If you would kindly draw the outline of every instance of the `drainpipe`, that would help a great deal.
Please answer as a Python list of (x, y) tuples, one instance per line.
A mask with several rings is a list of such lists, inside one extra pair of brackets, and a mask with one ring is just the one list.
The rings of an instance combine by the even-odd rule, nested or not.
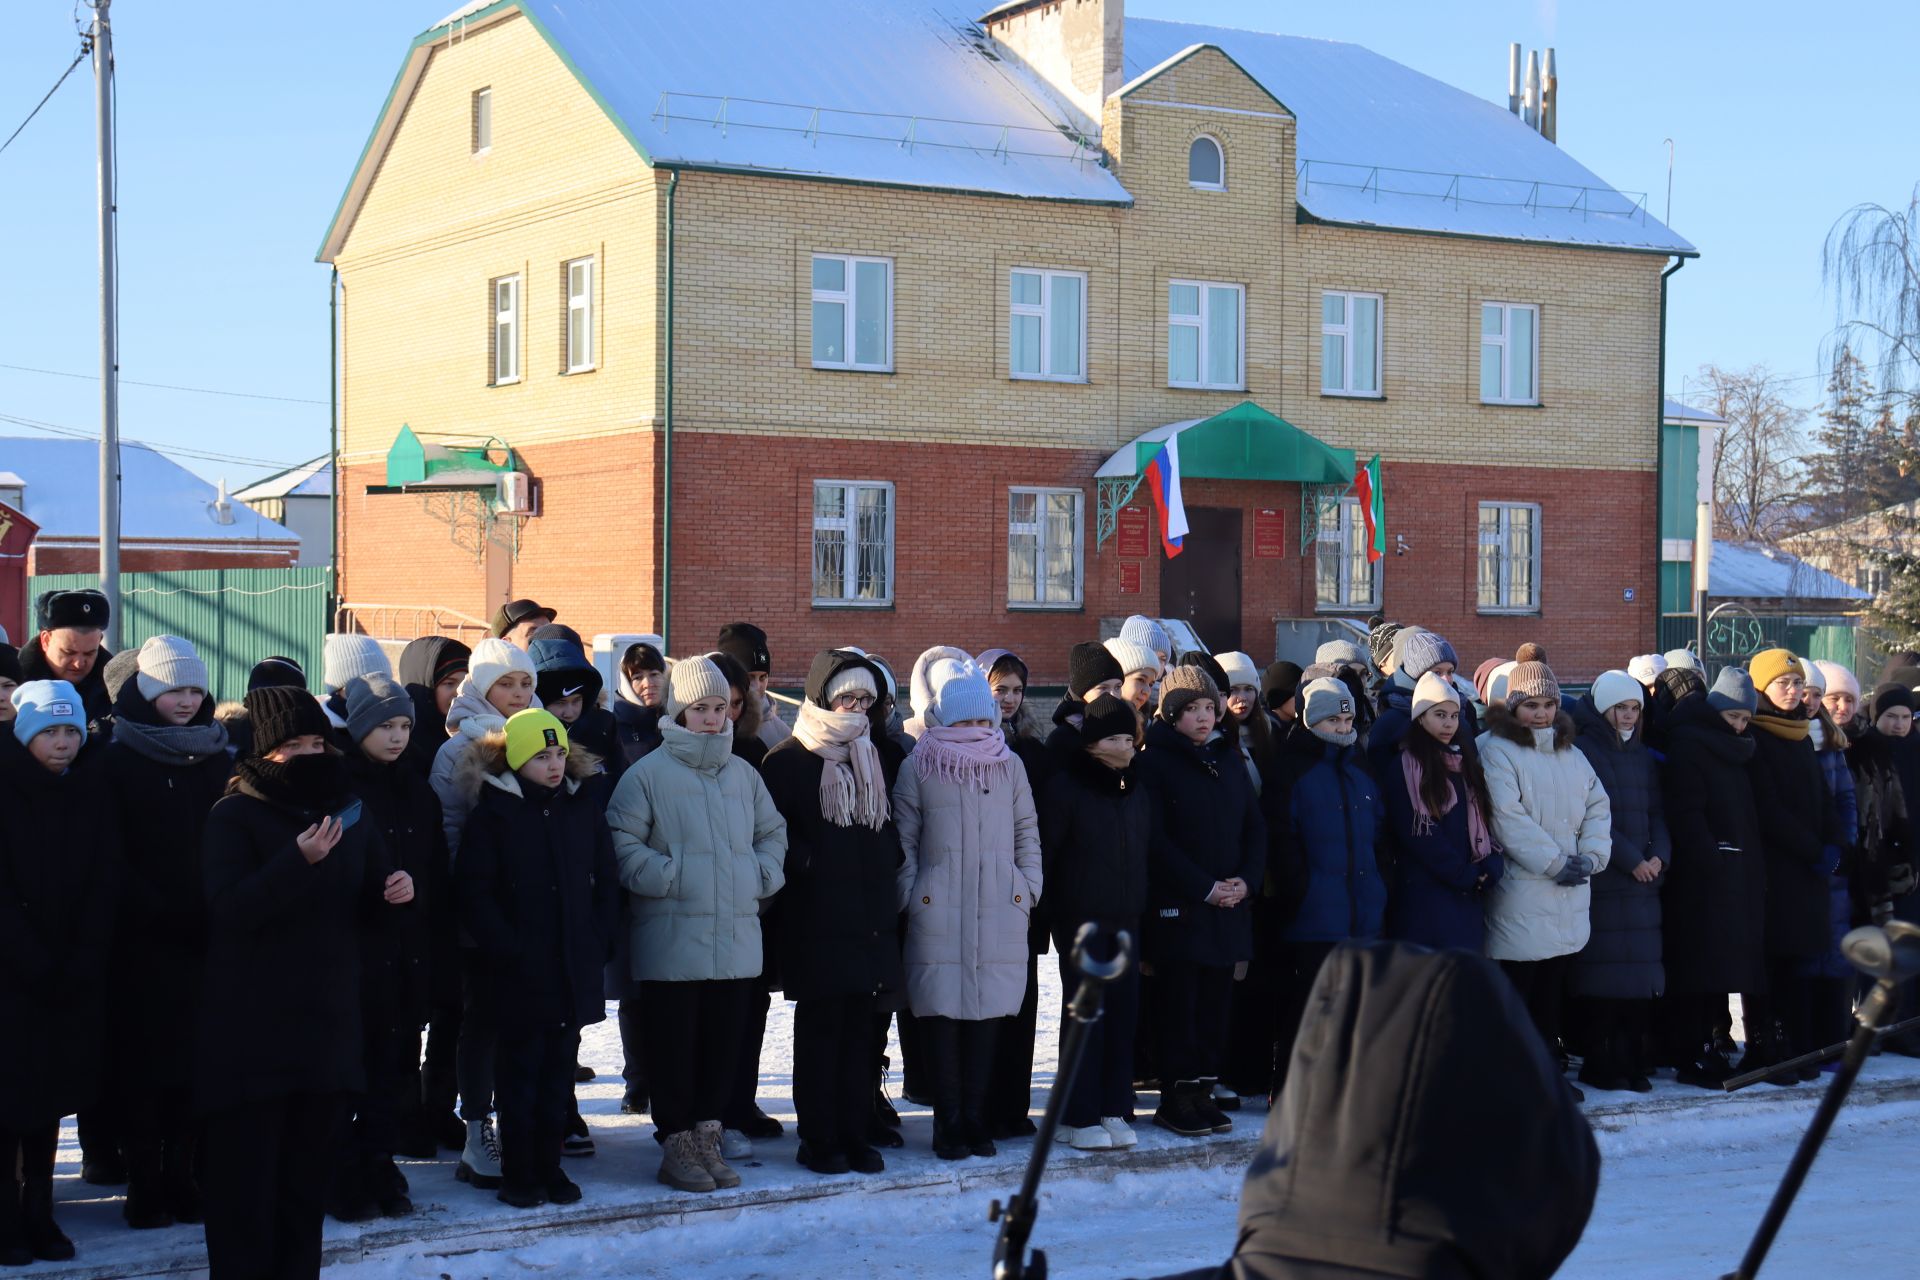
[(339, 368), (338, 297), (340, 290), (338, 270), (336, 265), (332, 270), (329, 288), (329, 322), (330, 336), (329, 382), (330, 436), (329, 461), (330, 474), (329, 527), (329, 551), (327, 587), (327, 615), (329, 629), (337, 625), (336, 613), (338, 606), (338, 504), (340, 499), (342, 479), (339, 464), (339, 409), (338, 402)]
[(1665, 379), (1669, 278), (1683, 268), (1687, 260), (1686, 256), (1678, 256), (1670, 267), (1663, 271), (1660, 278), (1658, 367), (1656, 396), (1657, 414), (1655, 546), (1656, 552), (1655, 647), (1659, 645), (1659, 620), (1662, 616), (1660, 596), (1664, 574), (1664, 534), (1663, 519), (1665, 471), (1664, 445), (1665, 441)]
[(672, 481), (673, 437), (674, 270), (675, 258), (675, 198), (680, 172), (676, 169), (670, 171), (666, 203), (666, 297), (664, 346), (663, 475), (662, 485), (663, 501), (660, 635), (666, 651), (670, 653)]

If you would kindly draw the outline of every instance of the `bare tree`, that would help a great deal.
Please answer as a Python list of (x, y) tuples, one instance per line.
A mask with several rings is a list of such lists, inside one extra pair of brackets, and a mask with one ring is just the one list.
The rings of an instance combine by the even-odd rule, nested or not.
[(1710, 390), (1714, 411), (1724, 419), (1712, 465), (1718, 535), (1744, 541), (1772, 541), (1786, 533), (1793, 505), (1803, 492), (1801, 427), (1807, 412), (1787, 402), (1783, 384), (1764, 364), (1733, 372), (1712, 365), (1703, 367), (1699, 378)]
[(1920, 364), (1920, 187), (1918, 183), (1904, 211), (1869, 202), (1854, 206), (1836, 222), (1826, 238), (1822, 258), (1823, 281), (1835, 291), (1837, 328), (1834, 340), (1874, 356), (1880, 385), (1891, 391), (1906, 390)]

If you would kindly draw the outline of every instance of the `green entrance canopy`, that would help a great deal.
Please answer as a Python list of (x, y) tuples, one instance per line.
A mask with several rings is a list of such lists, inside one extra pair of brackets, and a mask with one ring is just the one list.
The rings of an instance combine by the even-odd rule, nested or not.
[(1177, 435), (1181, 479), (1231, 479), (1293, 482), (1311, 485), (1349, 485), (1354, 478), (1355, 458), (1352, 450), (1333, 448), (1248, 400), (1213, 417), (1176, 422), (1147, 431), (1115, 453), (1095, 474), (1098, 479), (1137, 477), (1165, 440)]

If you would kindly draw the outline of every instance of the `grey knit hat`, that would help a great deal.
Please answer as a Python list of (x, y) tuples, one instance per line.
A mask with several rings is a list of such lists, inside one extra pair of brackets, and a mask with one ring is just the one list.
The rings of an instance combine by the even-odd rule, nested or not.
[(393, 718), (404, 717), (411, 721), (416, 713), (409, 693), (392, 678), (377, 672), (367, 676), (350, 678), (344, 690), (348, 732), (354, 742), (358, 743), (380, 725)]
[(1316, 650), (1314, 663), (1337, 665), (1348, 663), (1356, 664), (1364, 668), (1370, 665), (1369, 653), (1356, 641), (1335, 639), (1322, 643)]
[(1558, 704), (1560, 697), (1560, 689), (1553, 671), (1543, 662), (1517, 662), (1508, 677), (1506, 692), (1506, 702), (1509, 709), (1517, 709), (1520, 704), (1530, 698), (1546, 698)]
[(174, 689), (192, 688), (207, 692), (209, 685), (208, 669), (189, 641), (174, 636), (153, 636), (146, 640), (137, 653), (137, 685), (142, 696), (150, 702)]
[(110, 699), (116, 703), (124, 686), (138, 675), (140, 650), (134, 649), (121, 649), (107, 662), (103, 671), (103, 683)]
[(1355, 705), (1352, 691), (1340, 680), (1330, 677), (1321, 677), (1304, 686), (1300, 691), (1299, 698), (1302, 709), (1301, 722), (1310, 727), (1334, 716), (1355, 713)]
[(671, 718), (677, 719), (688, 706), (707, 698), (717, 697), (725, 701), (731, 698), (731, 686), (716, 664), (704, 657), (693, 657), (679, 660), (673, 664), (668, 674), (667, 708)]
[(1757, 709), (1758, 695), (1747, 671), (1734, 667), (1729, 667), (1722, 671), (1707, 695), (1708, 704), (1717, 711), (1739, 710), (1751, 713)]
[(1204, 698), (1213, 702), (1218, 713), (1221, 701), (1219, 689), (1205, 670), (1197, 666), (1183, 665), (1172, 668), (1162, 680), (1159, 715), (1169, 723), (1177, 721), (1191, 703)]
[(351, 679), (379, 673), (392, 677), (393, 669), (385, 651), (373, 637), (356, 633), (329, 633), (323, 637), (323, 685), (328, 690), (343, 689)]
[(1441, 662), (1449, 662), (1458, 665), (1457, 655), (1448, 640), (1434, 632), (1424, 630), (1407, 633), (1399, 647), (1400, 657), (1397, 671), (1410, 680), (1416, 679)]

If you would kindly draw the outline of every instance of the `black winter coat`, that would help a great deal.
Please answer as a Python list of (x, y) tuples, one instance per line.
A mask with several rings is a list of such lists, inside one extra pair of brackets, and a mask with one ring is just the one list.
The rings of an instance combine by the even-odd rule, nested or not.
[(308, 864), (295, 843), (301, 833), (350, 800), (343, 786), (336, 800), (310, 809), (271, 797), (246, 775), (244, 762), (206, 822), (203, 864), (209, 931), (197, 1079), (201, 1107), (211, 1112), (246, 1101), (303, 1093), (358, 1093), (364, 1089), (361, 957), (367, 934), (386, 925), (384, 886), (390, 870), (381, 832), (363, 815), (319, 863)]
[[(1044, 806), (1050, 780), (1062, 766), (1062, 760), (1040, 739), (1029, 736), (1008, 734), (1009, 748), (1025, 768), (1038, 816), (1042, 819), (1042, 838), (1044, 842)], [(1045, 955), (1050, 941), (1048, 906), (1044, 900), (1029, 915), (1029, 950), (1035, 956)]]
[(1230, 756), (1197, 746), (1157, 717), (1146, 730), (1146, 747), (1136, 768), (1157, 799), (1158, 832), (1150, 847), (1148, 917), (1145, 926), (1144, 958), (1150, 963), (1187, 963), (1220, 968), (1253, 958), (1252, 916), (1248, 906), (1221, 909), (1204, 902), (1216, 882), (1238, 877), (1248, 883), (1250, 895), (1259, 893), (1266, 861), (1267, 832), (1246, 769), (1235, 748)]
[[(105, 669), (114, 655), (102, 645), (88, 676), (74, 684), (83, 704), (87, 722), (87, 737), (78, 758), (82, 763), (94, 759), (111, 741), (113, 705), (105, 684)], [(36, 635), (18, 649), (22, 682), (67, 679), (50, 668), (40, 636)]]
[(1756, 743), (1751, 769), (1766, 865), (1765, 949), (1770, 957), (1813, 958), (1822, 955), (1831, 944), (1829, 917), (1829, 879), (1840, 845), (1829, 790), (1810, 736), (1788, 739), (1766, 729), (1769, 705), (1763, 697), (1750, 732)]
[(604, 1020), (603, 974), (621, 918), (621, 892), (610, 834), (602, 806), (585, 796), (571, 777), (557, 790), (536, 787), (512, 773), (488, 773), (462, 838), (453, 876), (460, 921), (494, 974), (501, 1027), (511, 1030), (543, 1026), (576, 1029)]
[(470, 657), (468, 646), (448, 636), (423, 636), (409, 642), (400, 653), (396, 671), (397, 679), (406, 689), (414, 705), (412, 736), (402, 760), (425, 778), (430, 773), (436, 752), (446, 739), (446, 715), (439, 709), (433, 676), (450, 648)]
[(1139, 942), (1141, 917), (1147, 906), (1150, 848), (1158, 826), (1155, 793), (1140, 784), (1139, 758), (1125, 770), (1114, 770), (1081, 750), (1052, 776), (1039, 812), (1048, 915), (1060, 953), (1067, 954), (1080, 925), (1092, 920), (1104, 932), (1125, 929)]
[(1766, 871), (1750, 765), (1756, 748), (1751, 733), (1735, 734), (1701, 692), (1680, 699), (1666, 717), (1667, 755), (1661, 779), (1674, 859), (1662, 898), (1663, 956), (1669, 992), (1715, 994), (1765, 990), (1764, 942)]
[(1916, 851), (1908, 802), (1898, 754), (1904, 740), (1889, 738), (1871, 727), (1851, 736), (1846, 760), (1854, 778), (1859, 821), (1859, 840), (1848, 868), (1855, 923), (1867, 921), (1875, 904), (1891, 898), (1889, 882), (1899, 866), (1914, 866)]
[(0, 1128), (17, 1131), (53, 1123), (93, 1101), (103, 1083), (119, 834), (100, 771), (80, 765), (57, 777), (35, 762), (9, 731), (0, 744), (0, 949)]
[[(1608, 866), (1592, 878), (1590, 905), (1591, 936), (1587, 946), (1575, 956), (1569, 985), (1575, 995), (1606, 999), (1646, 999), (1664, 994), (1661, 894), (1673, 856), (1663, 805), (1657, 764), (1640, 731), (1626, 742), (1595, 707), (1590, 695), (1583, 695), (1572, 714), (1579, 733), (1575, 743), (1592, 766), (1608, 796), (1612, 817), (1612, 845)], [(1654, 856), (1661, 860), (1664, 870), (1653, 882), (1641, 883), (1631, 873)]]
[(619, 698), (613, 705), (615, 758), (608, 761), (609, 770), (617, 776), (660, 745), (662, 738), (659, 725), (663, 713), (661, 709), (644, 707)]
[(369, 933), (362, 987), (396, 1031), (415, 1030), (430, 1018), (433, 1005), (458, 1005), (460, 988), (458, 934), (440, 801), (425, 777), (417, 772), (404, 755), (393, 765), (379, 765), (357, 750), (347, 761), (348, 782), (365, 807), (362, 820), (374, 823), (382, 836), (392, 870), (408, 872), (415, 887), (414, 901), (385, 914), (382, 928)]

